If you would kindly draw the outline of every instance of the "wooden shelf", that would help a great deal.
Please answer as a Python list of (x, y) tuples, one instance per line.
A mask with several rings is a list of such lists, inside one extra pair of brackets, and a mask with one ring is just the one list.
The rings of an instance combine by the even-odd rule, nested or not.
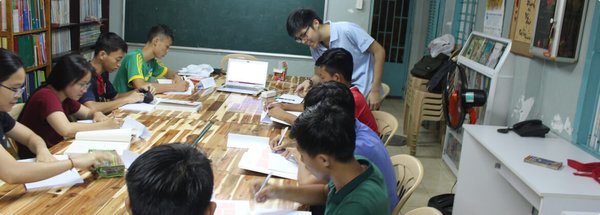
[(20, 32), (16, 32), (12, 34), (15, 36), (26, 35), (31, 34), (45, 32), (49, 30), (46, 28), (41, 28), (43, 29), (37, 29), (28, 31)]
[(9, 33), (8, 32), (0, 31), (0, 36), (9, 36)]
[(35, 70), (40, 70), (45, 68), (46, 66), (47, 68), (47, 64), (41, 64), (43, 65), (39, 65), (31, 67), (26, 68), (25, 71), (28, 72), (26, 73), (31, 72)]

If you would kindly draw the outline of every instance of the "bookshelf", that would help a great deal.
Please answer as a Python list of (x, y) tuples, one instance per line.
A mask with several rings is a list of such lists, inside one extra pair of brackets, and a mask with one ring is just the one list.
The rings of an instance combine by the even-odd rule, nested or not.
[(25, 83), (26, 88), (20, 101), (26, 101), (31, 92), (41, 85), (45, 80), (46, 76), (51, 72), (51, 61), (50, 52), (51, 44), (49, 40), (51, 34), (50, 21), (50, 0), (0, 0), (0, 47), (8, 49), (17, 54), (23, 62), (27, 75)]
[(93, 55), (94, 43), (100, 34), (108, 32), (109, 26), (109, 0), (49, 0), (51, 3), (52, 53), (52, 59), (55, 60), (67, 54), (76, 53), (83, 55), (86, 59), (91, 59)]
[[(510, 97), (512, 92), (513, 70), (505, 65), (511, 65), (511, 56), (510, 52), (512, 45), (512, 41), (508, 39), (487, 35), (479, 32), (473, 31), (465, 43), (466, 44), (459, 53), (457, 63), (465, 67), (466, 80), (467, 89), (479, 89), (484, 90), (487, 94), (487, 100), (484, 106), (474, 108), (477, 114), (477, 119), (476, 124), (485, 125), (506, 125), (510, 101)], [(457, 174), (461, 155), (463, 135), (462, 127), (456, 130), (447, 127), (444, 139), (444, 145), (442, 154), (442, 158), (449, 167), (453, 173)], [(465, 123), (469, 122), (469, 119), (465, 119)]]

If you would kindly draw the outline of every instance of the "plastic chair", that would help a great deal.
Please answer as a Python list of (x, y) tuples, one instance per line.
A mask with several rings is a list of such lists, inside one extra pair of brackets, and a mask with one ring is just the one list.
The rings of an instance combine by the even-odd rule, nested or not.
[(396, 172), (397, 184), (397, 193), (399, 198), (399, 202), (394, 209), (392, 214), (399, 214), (402, 207), (407, 201), (411, 195), (416, 189), (420, 184), (423, 178), (424, 173), (424, 169), (422, 163), (416, 158), (410, 155), (404, 154), (400, 154), (391, 157), (391, 161), (394, 168)]
[(397, 131), (399, 125), (398, 121), (392, 114), (382, 111), (372, 111), (372, 113), (377, 123), (378, 129), (379, 134), (381, 139), (384, 140), (384, 145), (387, 146), (389, 142)]
[(223, 56), (223, 57), (220, 62), (220, 66), (222, 70), (222, 71), (226, 73), (226, 65), (228, 61), (230, 58), (237, 59), (253, 60), (257, 60), (257, 58), (251, 55), (245, 54), (230, 54)]
[(384, 92), (384, 94), (382, 98), (382, 100), (386, 98), (388, 95), (390, 91), (390, 89), (389, 85), (385, 84), (386, 83), (381, 83), (383, 92)]
[(442, 213), (438, 210), (436, 208), (428, 207), (422, 207), (411, 210), (404, 215), (442, 215)]
[[(409, 146), (411, 155), (416, 155), (416, 144), (422, 121), (436, 121), (443, 122), (442, 99), (442, 94), (427, 92), (426, 85), (428, 80), (415, 77), (410, 74), (407, 86), (407, 91), (405, 97), (405, 114), (403, 131), (406, 136), (407, 145)], [(440, 123), (442, 127), (444, 123)]]

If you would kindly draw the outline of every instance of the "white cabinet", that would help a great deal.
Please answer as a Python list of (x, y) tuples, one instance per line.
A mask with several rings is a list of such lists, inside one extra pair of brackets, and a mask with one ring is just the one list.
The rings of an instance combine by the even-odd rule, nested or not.
[[(454, 203), (453, 214), (461, 215), (478, 214), (512, 214), (516, 215), (525, 214), (532, 214), (537, 211), (541, 214), (560, 214), (564, 211), (593, 212), (600, 212), (600, 184), (588, 177), (576, 176), (572, 174), (575, 170), (565, 165), (567, 159), (574, 159), (586, 163), (599, 161), (574, 145), (560, 138), (552, 136), (545, 138), (523, 138), (512, 132), (508, 134), (497, 133), (498, 126), (465, 125), (462, 143), (462, 156), (457, 177), (456, 194)], [(528, 155), (532, 155), (564, 163), (560, 170), (554, 170), (526, 163), (522, 160)]]
[[(477, 119), (476, 124), (487, 125), (506, 125), (512, 90), (513, 72), (513, 66), (511, 62), (513, 57), (510, 51), (512, 44), (510, 40), (504, 38), (496, 37), (477, 32), (472, 32), (460, 53), (458, 57), (458, 64), (466, 67), (467, 85), (467, 89), (483, 89), (487, 94), (487, 101), (484, 106), (475, 108), (477, 115)], [(444, 146), (442, 158), (455, 175), (461, 158), (461, 151), (462, 129), (456, 130), (447, 127), (444, 139)], [(469, 121), (466, 119), (465, 124)]]

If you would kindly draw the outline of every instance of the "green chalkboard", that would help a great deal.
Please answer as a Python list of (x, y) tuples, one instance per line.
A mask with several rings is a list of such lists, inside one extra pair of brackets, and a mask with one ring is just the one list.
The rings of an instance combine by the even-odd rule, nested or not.
[(310, 55), (309, 48), (304, 45), (296, 43), (293, 39), (287, 35), (286, 26), (286, 20), (290, 11), (297, 8), (310, 8), (316, 11), (322, 17), (324, 9), (324, 0), (319, 0), (126, 0), (125, 11), (125, 38), (127, 42), (146, 43), (147, 33), (151, 26), (158, 24), (165, 24), (173, 29), (175, 38), (173, 45), (179, 46), (259, 52), (304, 55)]

